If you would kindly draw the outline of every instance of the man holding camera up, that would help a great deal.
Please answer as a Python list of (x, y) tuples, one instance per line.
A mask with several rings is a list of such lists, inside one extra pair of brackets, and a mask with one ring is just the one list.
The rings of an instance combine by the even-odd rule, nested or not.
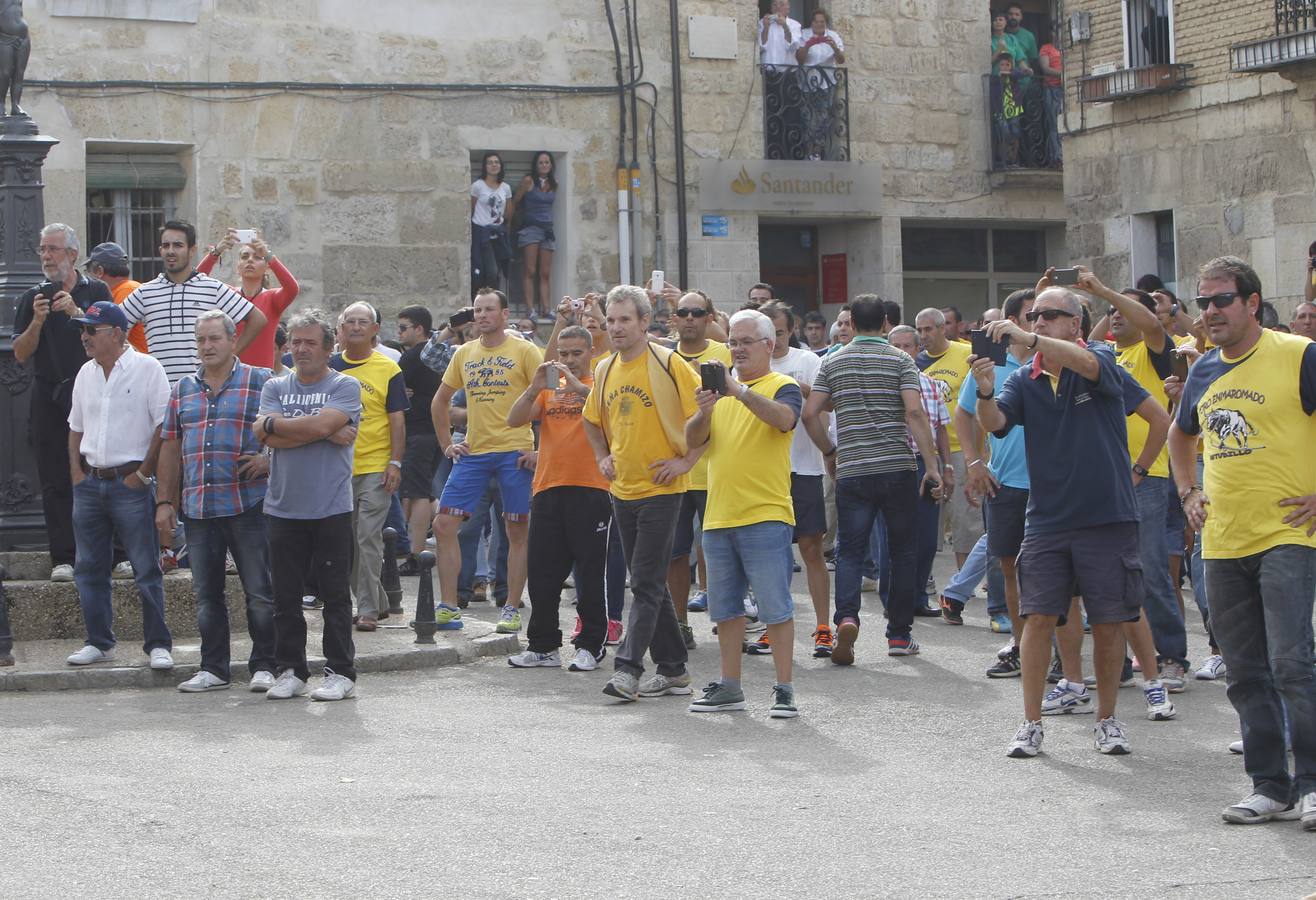
[(717, 392), (702, 388), (696, 395), (700, 411), (685, 425), (688, 444), (707, 447), (709, 494), (702, 537), (709, 570), (709, 614), (718, 627), (722, 676), (688, 707), (693, 712), (740, 710), (746, 707), (740, 682), (742, 645), (745, 632), (743, 600), (747, 589), (753, 589), (761, 620), (766, 624), (776, 672), (771, 718), (789, 718), (797, 715), (791, 673), (794, 636), (793, 603), (790, 588), (793, 563), (791, 545), (795, 522), (791, 491), (791, 443), (803, 400), (799, 385), (790, 377), (770, 370), (776, 331), (772, 320), (759, 311), (743, 310), (731, 316), (728, 345), (735, 361), (735, 374), (725, 370), (724, 387)]
[(585, 328), (573, 325), (558, 332), (556, 344), (558, 360), (545, 362), (537, 369), (531, 384), (508, 412), (508, 427), (520, 427), (534, 420), (540, 421), (540, 448), (534, 477), (528, 552), (528, 588), (532, 606), (527, 650), (508, 658), (511, 667), (559, 667), (562, 638), (558, 615), (562, 585), (574, 569), (580, 632), (572, 638), (577, 651), (568, 668), (572, 671), (592, 671), (604, 657), (607, 619), (604, 603), (604, 572), (611, 507), (607, 480), (597, 468), (584, 428), (582, 412), (593, 383), (590, 365), (592, 338)]

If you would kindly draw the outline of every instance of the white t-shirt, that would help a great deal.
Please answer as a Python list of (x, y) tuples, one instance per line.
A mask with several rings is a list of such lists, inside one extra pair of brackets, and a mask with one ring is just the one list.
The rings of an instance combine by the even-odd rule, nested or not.
[(476, 200), (471, 219), (474, 225), (485, 226), (504, 224), (504, 216), (507, 203), (512, 198), (512, 188), (505, 183), (500, 183), (496, 188), (490, 188), (482, 178), (472, 183), (469, 195)]
[[(767, 65), (796, 65), (795, 49), (802, 30), (801, 24), (788, 16), (785, 30), (774, 18), (768, 27), (766, 42), (760, 41), (761, 63)], [(761, 39), (763, 34), (761, 18), (757, 29)]]
[[(823, 42), (818, 42), (808, 48), (803, 66), (836, 66), (835, 53), (831, 45)], [(843, 41), (838, 33), (830, 28), (824, 32), (824, 36), (829, 37), (835, 42), (837, 48), (843, 53), (845, 49)], [(805, 28), (800, 34), (796, 47), (802, 46), (816, 36), (811, 28)]]
[[(821, 360), (814, 352), (797, 348), (789, 348), (785, 357), (771, 359), (771, 370), (789, 376), (803, 387), (811, 388), (821, 365)], [(791, 449), (791, 469), (794, 474), (809, 475), (821, 475), (825, 473), (824, 459), (821, 452), (809, 436), (802, 420), (795, 426)]]

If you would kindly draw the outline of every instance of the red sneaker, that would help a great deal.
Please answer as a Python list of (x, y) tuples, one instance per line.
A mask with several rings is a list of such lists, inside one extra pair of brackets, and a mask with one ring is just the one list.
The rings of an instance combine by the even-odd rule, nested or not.
[(160, 566), (163, 574), (167, 574), (177, 569), (178, 565), (177, 557), (172, 549), (167, 547), (162, 547), (160, 553)]
[(619, 644), (621, 640), (623, 632), (623, 623), (619, 620), (608, 619), (607, 630), (605, 644), (609, 646), (615, 646)]
[(570, 638), (574, 642), (579, 636), (582, 630), (583, 626), (581, 617), (577, 614), (574, 628)]

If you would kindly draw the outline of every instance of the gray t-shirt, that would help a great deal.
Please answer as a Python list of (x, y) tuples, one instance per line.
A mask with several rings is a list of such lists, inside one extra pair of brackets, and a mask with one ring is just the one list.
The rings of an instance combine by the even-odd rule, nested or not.
[[(264, 511), (273, 516), (292, 519), (320, 519), (352, 511), (353, 445), (339, 446), (326, 439), (295, 448), (273, 450)], [(260, 414), (277, 414), (290, 419), (315, 414), (325, 408), (341, 410), (357, 425), (361, 414), (360, 381), (350, 376), (332, 370), (315, 383), (303, 384), (293, 371), (268, 380), (261, 391)]]

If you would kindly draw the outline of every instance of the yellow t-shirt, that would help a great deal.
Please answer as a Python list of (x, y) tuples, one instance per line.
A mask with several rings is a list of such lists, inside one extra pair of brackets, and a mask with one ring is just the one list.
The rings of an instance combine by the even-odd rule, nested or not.
[[(677, 355), (689, 363), (694, 372), (698, 383), (700, 366), (703, 362), (719, 360), (730, 370), (733, 366), (730, 352), (725, 344), (709, 339), (708, 345), (701, 353), (692, 356), (681, 353), (678, 344)], [(708, 490), (708, 463), (706, 455), (698, 460), (688, 475), (689, 483), (688, 490)]]
[[(738, 399), (723, 397), (713, 407), (708, 447), (703, 458), (708, 459), (709, 493), (703, 526), (704, 530), (737, 527), (765, 522), (783, 522), (793, 526), (795, 522), (791, 492), (790, 448), (793, 440), (793, 430), (782, 432), (762, 420)], [(794, 405), (803, 403), (797, 381), (783, 374), (773, 372), (747, 384), (754, 393)]]
[[(1122, 349), (1114, 346), (1117, 363), (1129, 373), (1156, 401), (1163, 408), (1168, 409), (1169, 401), (1163, 386), (1164, 378), (1169, 377), (1169, 354), (1170, 346), (1167, 342), (1165, 358), (1164, 375), (1158, 372), (1153, 364), (1150, 352), (1145, 342), (1141, 341)], [(1146, 421), (1136, 414), (1126, 417), (1127, 442), (1131, 461), (1136, 462), (1148, 438), (1150, 427)], [(1169, 478), (1168, 451), (1164, 446), (1148, 469), (1149, 476)]]
[[(354, 450), (353, 476), (383, 472), (388, 465), (393, 451), (388, 414), (392, 412), (404, 412), (409, 408), (404, 379), (397, 364), (378, 351), (373, 351), (363, 360), (350, 359), (345, 353), (335, 353), (331, 359), (329, 367), (359, 380), (362, 410)], [(404, 448), (400, 446), (396, 449), (399, 460)]]
[(1307, 527), (1293, 528), (1282, 521), (1291, 508), (1278, 505), (1282, 498), (1309, 495), (1316, 480), (1316, 418), (1304, 409), (1300, 384), (1312, 377), (1303, 371), (1305, 353), (1312, 343), (1303, 337), (1263, 330), (1257, 345), (1240, 359), (1228, 359), (1221, 350), (1207, 355), (1191, 369), (1177, 421), (1188, 434), (1199, 429), (1205, 441), (1203, 487), (1209, 502), (1207, 519), (1202, 534), (1202, 556), (1209, 559), (1239, 559), (1285, 545), (1316, 547), (1316, 537), (1308, 537)]
[(961, 446), (954, 425), (954, 416), (963, 382), (969, 371), (968, 357), (972, 354), (970, 345), (949, 341), (947, 350), (938, 356), (933, 356), (925, 351), (918, 353), (917, 363), (921, 371), (938, 386), (952, 421), (947, 426), (949, 441), (949, 448), (952, 453), (961, 451)]
[(466, 441), (473, 454), (531, 450), (534, 446), (534, 436), (530, 424), (511, 429), (506, 423), (508, 411), (530, 384), (544, 357), (538, 347), (529, 341), (509, 337), (496, 347), (487, 349), (480, 339), (462, 345), (454, 354), (443, 376), (443, 383), (456, 390), (465, 390), (467, 413)]
[[(668, 459), (678, 455), (666, 435), (654, 406), (649, 380), (648, 364), (649, 354), (645, 353), (629, 363), (617, 358), (608, 374), (604, 398), (596, 385), (587, 399), (583, 414), (586, 421), (599, 427), (605, 412), (608, 417), (607, 429), (616, 475), (610, 486), (611, 493), (619, 499), (632, 500), (653, 496), (686, 492), (689, 475), (679, 477), (666, 485), (654, 485), (649, 465), (657, 460)], [(700, 384), (691, 369), (673, 363), (671, 369), (682, 404), (681, 416), (687, 420), (698, 410), (694, 395)]]

